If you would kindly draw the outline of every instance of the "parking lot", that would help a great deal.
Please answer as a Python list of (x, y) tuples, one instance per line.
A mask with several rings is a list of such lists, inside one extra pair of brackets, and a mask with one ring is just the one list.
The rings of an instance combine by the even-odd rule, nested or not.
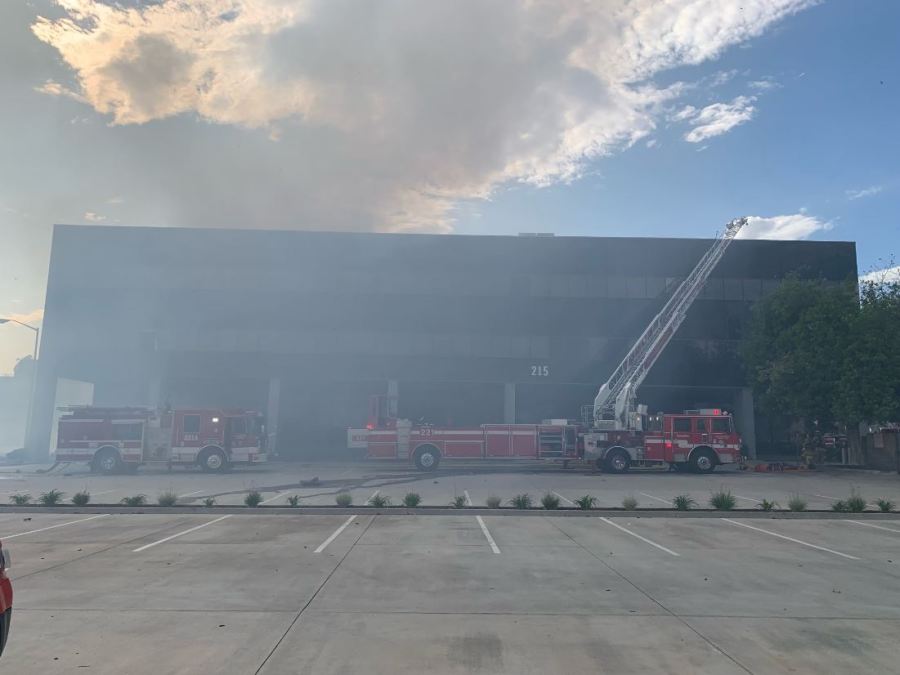
[[(0, 539), (12, 550), (16, 613), (2, 671), (20, 673), (417, 673), (694, 672), (725, 673), (898, 672), (895, 641), (900, 625), (900, 520), (867, 518), (795, 520), (724, 517), (679, 519), (636, 513), (580, 518), (459, 514), (439, 516), (358, 513), (309, 515), (286, 512), (110, 514), (0, 511)], [(212, 494), (223, 504), (240, 504), (247, 489), (258, 488), (273, 506), (298, 493), (309, 503), (333, 504), (334, 492), (349, 489), (360, 504), (376, 490), (398, 501), (407, 491), (418, 491), (426, 504), (445, 505), (458, 493), (481, 505), (486, 497), (552, 491), (570, 500), (588, 492), (610, 507), (633, 495), (647, 508), (684, 491), (704, 505), (711, 491), (724, 486), (748, 501), (803, 495), (820, 508), (855, 489), (869, 499), (900, 497), (896, 476), (858, 472), (795, 474), (720, 473), (709, 476), (666, 474), (607, 476), (552, 471), (481, 473), (457, 469), (426, 476), (397, 467), (292, 465), (222, 476), (185, 473), (106, 477), (3, 473), (0, 490), (39, 493), (45, 489), (105, 491), (111, 504), (127, 494), (181, 490), (187, 503)], [(320, 486), (297, 487), (317, 474)]]

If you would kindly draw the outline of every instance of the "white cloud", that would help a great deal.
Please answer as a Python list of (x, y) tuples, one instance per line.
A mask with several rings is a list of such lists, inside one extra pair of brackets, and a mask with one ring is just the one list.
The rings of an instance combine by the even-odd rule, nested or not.
[(751, 216), (748, 223), (739, 233), (737, 238), (744, 239), (792, 240), (805, 239), (817, 232), (830, 230), (832, 226), (830, 222), (821, 221), (817, 218), (806, 213), (789, 214), (767, 217)]
[(883, 186), (879, 185), (874, 185), (863, 189), (849, 190), (845, 192), (847, 199), (851, 200), (855, 200), (868, 197), (873, 196), (879, 193), (883, 190)]
[(83, 216), (85, 221), (94, 223), (101, 222), (106, 220), (106, 216), (101, 215), (91, 211), (86, 211)]
[[(40, 91), (82, 101), (118, 125), (152, 124), (176, 116), (195, 116), (205, 122), (259, 131), (270, 145), (263, 171), (232, 169), (243, 184), (220, 179), (203, 191), (174, 188), (166, 196), (176, 210), (223, 224), (232, 218), (282, 224), (301, 222), (397, 229), (448, 229), (458, 200), (487, 198), (499, 185), (522, 182), (540, 186), (580, 178), (587, 162), (620, 151), (649, 136), (670, 105), (689, 87), (681, 82), (661, 89), (650, 79), (661, 71), (715, 59), (726, 49), (759, 35), (776, 21), (814, 4), (815, 0), (639, 0), (534, 0), (358, 3), (347, 0), (158, 0), (152, 3), (115, 3), (98, 0), (58, 0), (60, 18), (39, 18), (32, 27), (36, 37), (55, 48), (73, 73), (73, 83), (45, 82)], [(725, 132), (753, 116), (752, 100), (745, 97), (696, 111), (688, 141), (696, 142)], [(188, 166), (170, 168), (172, 182), (193, 183)], [(235, 162), (255, 161), (243, 141)], [(255, 190), (266, 207), (264, 213), (248, 195)], [(712, 77), (715, 82), (732, 77), (731, 71)]]
[(710, 138), (723, 134), (753, 118), (756, 108), (752, 105), (756, 97), (739, 96), (729, 103), (716, 103), (705, 107), (698, 111), (689, 106), (677, 114), (675, 119), (682, 120), (688, 120), (693, 127), (684, 137), (687, 142), (698, 143)]
[(900, 283), (900, 266), (896, 266), (872, 271), (860, 277), (860, 281), (864, 282), (868, 281), (877, 283), (884, 282), (892, 283), (890, 282)]
[(762, 92), (764, 92), (780, 88), (781, 84), (771, 77), (766, 77), (761, 79), (749, 82), (748, 86), (753, 89)]

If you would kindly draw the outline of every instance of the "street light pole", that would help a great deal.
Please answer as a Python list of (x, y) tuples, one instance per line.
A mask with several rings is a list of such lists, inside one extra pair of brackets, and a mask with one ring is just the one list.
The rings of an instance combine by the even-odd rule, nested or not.
[(26, 448), (26, 452), (30, 452), (27, 448), (31, 439), (32, 431), (31, 426), (34, 403), (34, 399), (36, 394), (36, 386), (37, 364), (39, 341), (40, 329), (12, 318), (0, 318), (0, 325), (7, 323), (14, 323), (34, 331), (35, 335), (34, 340), (32, 370), (32, 375), (31, 390), (28, 404), (25, 431), (25, 435), (24, 444)]

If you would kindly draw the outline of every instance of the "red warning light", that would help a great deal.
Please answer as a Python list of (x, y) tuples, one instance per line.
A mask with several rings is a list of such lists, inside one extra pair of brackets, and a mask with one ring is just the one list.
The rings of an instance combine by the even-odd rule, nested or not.
[(716, 415), (721, 415), (721, 409), (713, 409), (713, 414)]

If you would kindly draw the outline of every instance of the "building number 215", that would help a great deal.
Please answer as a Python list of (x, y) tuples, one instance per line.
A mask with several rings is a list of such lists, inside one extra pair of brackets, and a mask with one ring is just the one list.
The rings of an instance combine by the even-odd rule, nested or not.
[(550, 369), (548, 365), (531, 365), (531, 376), (536, 377), (547, 377), (550, 373)]

